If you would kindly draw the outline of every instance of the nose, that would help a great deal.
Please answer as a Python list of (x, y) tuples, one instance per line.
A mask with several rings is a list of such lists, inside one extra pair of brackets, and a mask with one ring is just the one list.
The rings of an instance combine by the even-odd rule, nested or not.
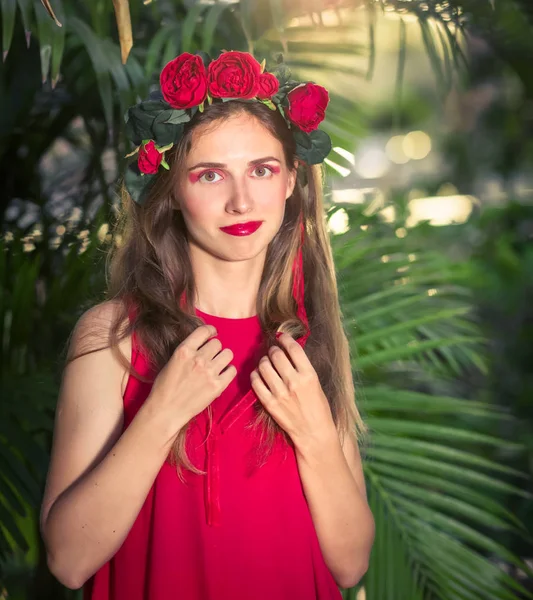
[(231, 190), (231, 194), (226, 206), (226, 211), (230, 214), (244, 214), (250, 212), (253, 208), (253, 199), (249, 189), (248, 189), (246, 180), (239, 180), (235, 179)]

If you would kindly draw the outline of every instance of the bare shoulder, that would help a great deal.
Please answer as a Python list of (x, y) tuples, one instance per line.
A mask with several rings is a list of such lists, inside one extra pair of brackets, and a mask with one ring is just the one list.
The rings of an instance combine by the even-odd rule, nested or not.
[[(118, 314), (120, 306), (115, 302), (105, 302), (91, 308), (80, 316), (70, 336), (67, 363), (63, 371), (56, 410), (51, 458), (41, 515), (42, 524), (46, 520), (47, 514), (58, 496), (101, 461), (120, 436), (123, 428), (123, 388), (126, 370), (109, 346), (109, 335), (111, 326)], [(121, 349), (128, 359), (131, 353), (131, 341), (126, 338), (120, 342)]]
[[(110, 332), (111, 326), (117, 319), (121, 307), (119, 301), (105, 301), (90, 308), (80, 316), (71, 334), (67, 357), (75, 362), (85, 355), (103, 353), (103, 355), (99, 360), (107, 359), (107, 366), (112, 372), (118, 369), (121, 375), (121, 396), (123, 396), (128, 377), (128, 372), (112, 353), (109, 347), (110, 343)], [(130, 361), (132, 348), (131, 336), (127, 335), (119, 342), (118, 346), (123, 355)], [(124, 320), (121, 324), (121, 329), (127, 324)]]

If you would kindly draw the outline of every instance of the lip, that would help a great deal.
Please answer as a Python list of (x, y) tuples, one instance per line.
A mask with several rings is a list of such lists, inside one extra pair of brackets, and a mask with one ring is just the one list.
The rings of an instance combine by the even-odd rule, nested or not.
[(220, 227), (221, 231), (236, 236), (245, 236), (250, 235), (256, 231), (262, 225), (262, 221), (248, 221), (250, 222), (240, 223), (225, 227)]

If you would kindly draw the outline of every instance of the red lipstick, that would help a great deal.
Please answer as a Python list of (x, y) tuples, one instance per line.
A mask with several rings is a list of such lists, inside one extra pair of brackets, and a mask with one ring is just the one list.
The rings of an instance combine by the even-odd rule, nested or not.
[(256, 231), (261, 225), (263, 221), (252, 221), (244, 223), (240, 223), (225, 227), (219, 227), (222, 231), (231, 235), (238, 236), (245, 236), (250, 235)]

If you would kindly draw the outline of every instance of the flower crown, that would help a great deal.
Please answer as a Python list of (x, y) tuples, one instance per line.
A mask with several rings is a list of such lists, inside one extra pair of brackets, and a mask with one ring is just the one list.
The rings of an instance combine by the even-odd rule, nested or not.
[(127, 157), (138, 154), (137, 161), (129, 164), (124, 181), (129, 193), (137, 203), (143, 204), (148, 190), (159, 168), (169, 169), (164, 153), (178, 142), (183, 134), (185, 123), (189, 122), (197, 111), (203, 112), (205, 103), (211, 104), (216, 100), (224, 102), (231, 100), (262, 102), (272, 110), (279, 110), (293, 134), (298, 158), (309, 164), (321, 163), (331, 150), (331, 141), (328, 134), (317, 128), (324, 118), (329, 99), (328, 91), (323, 87), (311, 82), (298, 82), (292, 79), (290, 71), (279, 54), (276, 66), (271, 73), (265, 70), (265, 61), (259, 63), (250, 53), (237, 51), (225, 51), (215, 60), (202, 51), (194, 55), (186, 52), (167, 63), (160, 75), (160, 91), (151, 93), (149, 99), (129, 108), (125, 116), (127, 137), (137, 147)]

